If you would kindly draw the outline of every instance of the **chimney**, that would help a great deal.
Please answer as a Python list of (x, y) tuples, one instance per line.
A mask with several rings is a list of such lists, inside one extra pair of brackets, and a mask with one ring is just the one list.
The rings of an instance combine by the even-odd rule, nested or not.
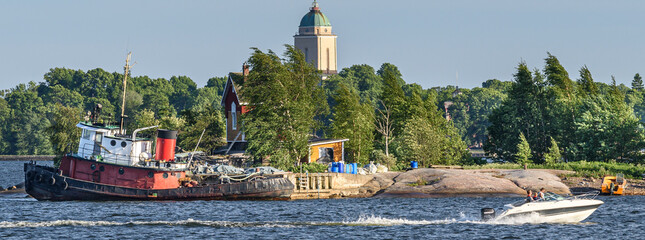
[(242, 68), (243, 82), (246, 82), (247, 80), (247, 78), (249, 74), (249, 64), (248, 66), (246, 62), (244, 62)]
[(245, 76), (245, 77), (249, 75), (249, 65), (246, 64), (246, 61), (243, 65), (243, 69), (242, 67), (243, 72), (243, 76)]

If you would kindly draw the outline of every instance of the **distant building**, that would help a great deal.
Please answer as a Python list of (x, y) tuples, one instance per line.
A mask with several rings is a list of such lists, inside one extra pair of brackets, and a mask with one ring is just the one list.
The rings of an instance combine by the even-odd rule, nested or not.
[(313, 63), (315, 67), (323, 72), (323, 78), (333, 74), (337, 74), (337, 37), (332, 31), (332, 27), (327, 17), (321, 12), (317, 2), (315, 0), (310, 10), (301, 20), (298, 33), (294, 37), (294, 43), (295, 47), (303, 52), (308, 63)]

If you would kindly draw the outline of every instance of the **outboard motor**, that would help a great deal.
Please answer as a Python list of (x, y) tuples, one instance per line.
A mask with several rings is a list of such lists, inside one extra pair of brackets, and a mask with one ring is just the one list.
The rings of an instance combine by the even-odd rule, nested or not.
[(496, 216), (495, 210), (492, 208), (482, 208), (481, 211), (481, 220), (484, 221), (488, 221), (494, 219)]

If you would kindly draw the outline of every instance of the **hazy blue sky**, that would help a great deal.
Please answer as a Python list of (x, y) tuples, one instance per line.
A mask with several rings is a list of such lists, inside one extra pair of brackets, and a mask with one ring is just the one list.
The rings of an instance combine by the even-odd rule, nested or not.
[[(383, 62), (391, 62), (399, 67), (406, 81), (418, 83), (425, 87), (456, 85), (468, 88), (478, 86), (487, 79), (511, 80), (517, 64), (523, 60), (532, 68), (542, 69), (547, 50), (558, 57), (573, 79), (577, 79), (579, 68), (586, 64), (592, 72), (595, 81), (610, 82), (610, 75), (615, 75), (619, 83), (629, 84), (635, 72), (645, 73), (645, 1), (579, 1), (573, 0), (507, 1), (462, 1), (320, 0), (320, 7), (330, 20), (338, 39), (338, 69), (356, 64), (368, 64), (378, 69)], [(174, 75), (188, 75), (201, 87), (212, 76), (223, 76), (232, 71), (238, 71), (251, 52), (249, 46), (283, 52), (283, 44), (292, 44), (301, 17), (309, 11), (311, 0), (162, 1), (25, 1), (1, 0), (0, 5), (0, 90), (31, 81), (40, 82), (49, 68), (60, 67), (87, 70), (95, 68), (121, 72), (127, 50), (132, 51), (135, 64), (131, 74), (168, 78)]]

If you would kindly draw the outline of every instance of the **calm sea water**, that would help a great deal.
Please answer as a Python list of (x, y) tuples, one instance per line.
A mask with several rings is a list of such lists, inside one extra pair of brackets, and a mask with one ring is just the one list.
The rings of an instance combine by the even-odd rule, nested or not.
[[(351, 199), (284, 201), (234, 201), (142, 202), (40, 202), (20, 194), (0, 195), (0, 239), (48, 239), (52, 238), (91, 239), (99, 238), (122, 239), (162, 238), (167, 239), (212, 239), (216, 238), (253, 239), (363, 239), (367, 238), (384, 239), (434, 239), (438, 238), (457, 239), (645, 239), (645, 196), (598, 197), (605, 202), (590, 218), (579, 224), (548, 224), (501, 222), (483, 223), (478, 221), (481, 207), (500, 207), (518, 199), (514, 198), (445, 198)], [(13, 181), (6, 174), (8, 168), (13, 168), (20, 173), (23, 169), (20, 164), (0, 162), (3, 176), (7, 177), (0, 182)]]

